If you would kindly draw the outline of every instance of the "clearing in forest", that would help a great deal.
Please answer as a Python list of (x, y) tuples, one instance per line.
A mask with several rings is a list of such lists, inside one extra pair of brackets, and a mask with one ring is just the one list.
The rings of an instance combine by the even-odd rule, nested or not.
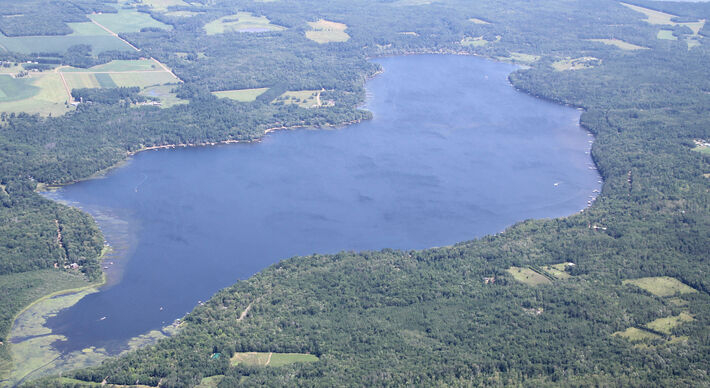
[(632, 50), (649, 49), (646, 47), (637, 45), (618, 39), (614, 38), (612, 39), (588, 39), (589, 41), (598, 42), (608, 45), (611, 45), (619, 48), (623, 50)]
[(597, 58), (593, 57), (579, 57), (581, 58), (566, 59), (560, 60), (553, 63), (552, 66), (555, 70), (559, 71), (578, 70), (592, 68), (600, 64), (601, 60)]
[(567, 271), (570, 267), (575, 265), (573, 263), (566, 262), (545, 266), (542, 267), (542, 270), (548, 274), (558, 279), (566, 279), (572, 277)]
[(552, 281), (545, 276), (529, 268), (515, 267), (511, 267), (506, 270), (514, 277), (515, 280), (531, 286), (535, 286), (543, 284), (550, 284)]
[(230, 32), (256, 32), (279, 31), (284, 30), (287, 28), (277, 25), (271, 24), (270, 20), (264, 16), (255, 16), (249, 12), (239, 12), (236, 14), (222, 17), (207, 24), (203, 27), (208, 36)]
[(158, 98), (160, 102), (160, 108), (168, 108), (177, 105), (184, 104), (188, 103), (188, 100), (181, 99), (177, 97), (176, 93), (172, 91), (176, 85), (161, 85), (155, 86), (148, 87), (142, 90), (139, 94), (148, 97)]
[(181, 0), (141, 0), (140, 3), (150, 6), (153, 10), (163, 11), (167, 10), (171, 6), (189, 6), (191, 5)]
[(116, 13), (105, 13), (88, 15), (90, 19), (98, 23), (114, 33), (120, 33), (139, 32), (144, 28), (159, 28), (169, 30), (173, 27), (154, 19), (147, 13), (139, 12), (134, 9), (121, 9)]
[(466, 46), (478, 47), (483, 46), (489, 43), (492, 43), (500, 41), (501, 37), (497, 36), (495, 41), (487, 41), (483, 36), (475, 37), (468, 37), (468, 36), (463, 38), (460, 42), (461, 45)]
[(646, 330), (634, 327), (630, 327), (623, 331), (613, 333), (613, 335), (622, 337), (627, 339), (633, 342), (645, 340), (652, 340), (662, 338), (659, 335)]
[(288, 105), (292, 104), (297, 105), (303, 108), (314, 108), (324, 106), (331, 106), (332, 102), (323, 103), (320, 98), (322, 90), (304, 90), (300, 91), (287, 91), (271, 102), (277, 104), (282, 103)]
[(517, 52), (510, 52), (510, 56), (507, 58), (516, 62), (531, 63), (538, 61), (541, 57), (537, 55), (521, 53)]
[(305, 33), (307, 38), (321, 44), (332, 42), (344, 42), (350, 39), (350, 36), (344, 31), (348, 28), (346, 24), (321, 19), (315, 22), (308, 22), (308, 24), (311, 28), (311, 30)]
[[(680, 26), (686, 26), (692, 31), (692, 35), (685, 40), (689, 49), (700, 44), (698, 40), (703, 37), (699, 34), (700, 30), (704, 27), (706, 20), (702, 19), (692, 22), (676, 22), (672, 20), (678, 17), (675, 15), (627, 3), (621, 2), (621, 4), (637, 12), (644, 14), (646, 17), (645, 21), (650, 24), (655, 25)], [(657, 36), (658, 39), (677, 40), (675, 36), (672, 35), (672, 31), (665, 30), (661, 30)]]
[(671, 296), (677, 293), (679, 294), (694, 293), (698, 291), (672, 277), (663, 276), (661, 277), (648, 277), (636, 279), (624, 280), (622, 284), (631, 284), (645, 290), (654, 295), (661, 297)]
[(677, 37), (673, 35), (673, 31), (661, 29), (657, 34), (657, 39), (666, 40), (678, 40), (678, 38)]
[(689, 322), (695, 319), (689, 314), (685, 312), (681, 312), (679, 315), (659, 318), (644, 325), (650, 329), (670, 335), (672, 329), (678, 326), (684, 322)]
[(254, 88), (250, 89), (242, 89), (234, 90), (216, 91), (211, 93), (219, 98), (226, 98), (237, 101), (242, 102), (251, 102), (256, 100), (256, 98), (268, 90), (270, 88)]
[(244, 352), (242, 353), (235, 353), (231, 360), (231, 365), (236, 365), (241, 364), (253, 366), (272, 366), (277, 367), (295, 363), (314, 362), (319, 360), (317, 356), (311, 354), (295, 353), (280, 353), (258, 352)]

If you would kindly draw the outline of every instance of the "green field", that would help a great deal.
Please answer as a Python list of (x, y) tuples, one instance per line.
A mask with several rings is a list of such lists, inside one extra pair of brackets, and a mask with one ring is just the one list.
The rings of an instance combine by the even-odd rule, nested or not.
[(344, 42), (350, 39), (350, 36), (344, 31), (348, 28), (346, 24), (324, 20), (323, 18), (315, 22), (307, 22), (311, 29), (305, 33), (307, 38), (321, 44), (332, 42)]
[(536, 272), (529, 268), (511, 267), (506, 270), (514, 277), (515, 280), (531, 286), (535, 286), (543, 284), (550, 284), (551, 280), (544, 276)]
[(128, 51), (133, 49), (125, 43), (115, 37), (108, 35), (87, 36), (81, 35), (51, 36), (36, 36), (6, 37), (0, 33), (0, 51), (3, 47), (7, 50), (22, 53), (47, 52), (60, 53), (66, 51), (69, 47), (80, 44), (86, 44), (91, 46), (94, 54), (111, 50)]
[(123, 73), (112, 73), (111, 78), (118, 86), (129, 87), (137, 86), (142, 88), (151, 86), (160, 85), (179, 82), (179, 80), (170, 73), (162, 71), (164, 72), (145, 72)]
[(243, 353), (235, 353), (231, 360), (230, 359), (232, 365), (241, 364), (255, 366), (272, 366), (277, 367), (295, 363), (312, 362), (318, 361), (318, 357), (310, 354), (292, 353), (278, 353), (256, 352), (245, 352)]
[(309, 108), (318, 107), (322, 105), (320, 101), (320, 90), (303, 90), (301, 91), (288, 91), (284, 93), (275, 99), (272, 103), (276, 103), (281, 102), (288, 105), (290, 104), (297, 105), (303, 108)]
[(507, 58), (516, 62), (531, 63), (538, 61), (540, 58), (540, 56), (536, 55), (515, 52), (511, 52), (509, 57)]
[(237, 14), (226, 16), (218, 19), (206, 24), (204, 27), (205, 32), (209, 35), (221, 34), (228, 32), (251, 32), (274, 31), (284, 30), (285, 27), (272, 24), (266, 16), (255, 16), (248, 12), (238, 12)]
[(140, 94), (149, 97), (154, 97), (159, 99), (161, 103), (161, 108), (167, 108), (171, 107), (175, 105), (184, 104), (188, 103), (188, 100), (181, 99), (176, 96), (176, 93), (173, 93), (172, 90), (176, 85), (161, 85), (159, 86), (154, 86), (148, 87), (141, 91)]
[[(15, 80), (7, 75), (0, 75), (0, 112), (27, 112), (32, 114), (37, 113), (44, 116), (51, 115), (60, 115), (67, 112), (72, 107), (67, 105), (68, 101), (68, 96), (59, 75), (55, 73), (31, 73), (31, 78)], [(21, 80), (21, 84), (15, 82)]]
[(627, 50), (631, 51), (633, 50), (648, 49), (647, 47), (640, 46), (614, 38), (615, 39), (587, 39), (590, 41), (602, 43), (607, 45), (611, 45), (619, 48), (623, 50)]
[(556, 278), (561, 279), (566, 279), (572, 277), (566, 270), (571, 263), (560, 263), (556, 264), (547, 266), (543, 266), (542, 269), (550, 275)]
[(622, 332), (616, 332), (612, 334), (618, 336), (628, 339), (633, 342), (645, 340), (649, 340), (660, 339), (661, 337), (654, 333), (634, 327), (630, 327)]
[(111, 62), (86, 69), (65, 67), (60, 69), (70, 89), (81, 88), (100, 88), (123, 87), (132, 87), (136, 86), (141, 88), (169, 83), (176, 83), (180, 81), (169, 72), (165, 71), (156, 61), (144, 59), (145, 60), (116, 60)]
[(138, 12), (133, 9), (121, 9), (116, 13), (107, 13), (90, 15), (90, 19), (94, 20), (115, 33), (139, 32), (142, 28), (155, 27), (170, 30), (172, 27), (156, 20), (146, 13)]
[(557, 71), (578, 70), (585, 69), (593, 67), (601, 61), (597, 58), (593, 57), (582, 57), (578, 58), (566, 59), (556, 61), (552, 63), (552, 67)]
[(655, 320), (644, 325), (650, 329), (670, 335), (672, 329), (676, 327), (685, 322), (693, 321), (694, 319), (692, 316), (682, 311), (679, 315), (661, 318)]
[(68, 36), (112, 36), (109, 32), (103, 29), (99, 26), (92, 22), (83, 22), (79, 23), (66, 23), (74, 32)]
[(187, 11), (173, 11), (169, 12), (165, 12), (165, 15), (176, 17), (190, 17), (201, 14), (199, 13), (201, 12)]
[(672, 277), (662, 276), (664, 277), (649, 277), (630, 280), (624, 280), (622, 284), (631, 284), (645, 290), (654, 295), (661, 297), (671, 296), (677, 293), (679, 294), (694, 293), (698, 291), (692, 288)]
[(250, 102), (256, 100), (257, 97), (267, 91), (270, 88), (255, 88), (251, 89), (242, 89), (236, 90), (216, 91), (211, 93), (219, 98), (226, 98), (241, 102)]
[(657, 38), (659, 39), (666, 40), (678, 40), (678, 38), (677, 37), (673, 35), (673, 31), (669, 30), (665, 30), (661, 29), (657, 34)]
[(141, 60), (114, 60), (105, 64), (94, 66), (86, 69), (82, 68), (64, 67), (60, 71), (64, 73), (73, 72), (87, 72), (91, 73), (98, 72), (117, 72), (140, 71), (160, 71), (164, 70), (154, 61), (149, 59), (143, 59)]
[(220, 382), (224, 379), (224, 375), (215, 375), (217, 376), (212, 376), (203, 378), (201, 381), (199, 385), (195, 386), (195, 388), (217, 388)]
[(149, 6), (156, 10), (167, 10), (171, 6), (189, 6), (189, 4), (181, 0), (142, 0), (141, 3)]

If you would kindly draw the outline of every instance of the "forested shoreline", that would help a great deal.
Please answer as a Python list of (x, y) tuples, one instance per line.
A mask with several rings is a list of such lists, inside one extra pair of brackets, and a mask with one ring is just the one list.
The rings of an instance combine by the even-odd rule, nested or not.
[[(693, 150), (693, 139), (710, 139), (710, 75), (707, 30), (673, 29), (676, 41), (657, 37), (661, 26), (644, 21), (644, 15), (614, 1), (564, 2), (551, 0), (533, 4), (521, 1), (471, 4), (463, 0), (419, 5), (395, 2), (267, 3), (227, 1), (211, 6), (175, 7), (171, 11), (200, 11), (187, 18), (147, 9), (142, 10), (173, 28), (122, 34), (124, 38), (170, 67), (185, 82), (175, 86), (177, 96), (190, 102), (168, 108), (133, 106), (140, 99), (135, 90), (78, 91), (77, 95), (91, 101), (60, 117), (43, 118), (24, 114), (2, 114), (0, 121), (0, 201), (0, 289), (11, 298), (3, 298), (0, 341), (6, 342), (12, 317), (42, 282), (27, 275), (42, 269), (64, 277), (81, 275), (61, 268), (76, 262), (88, 281), (101, 275), (97, 259), (104, 242), (94, 222), (86, 214), (44, 199), (34, 192), (37, 183), (59, 184), (82, 179), (124, 160), (128, 154), (149, 146), (253, 140), (272, 127), (337, 125), (370, 117), (356, 108), (364, 99), (363, 82), (380, 70), (366, 58), (420, 52), (453, 52), (479, 55), (526, 65), (509, 76), (513, 86), (535, 96), (585, 109), (580, 123), (596, 136), (591, 155), (605, 183), (601, 194), (590, 209), (565, 219), (524, 221), (499, 234), (443, 248), (420, 251), (347, 252), (288, 259), (218, 293), (188, 315), (182, 334), (91, 369), (64, 374), (72, 378), (29, 381), (26, 386), (81, 386), (84, 382), (192, 387), (209, 377), (217, 377), (219, 385), (502, 385), (707, 385), (710, 319), (709, 266), (710, 197), (708, 193), (710, 158)], [(285, 31), (205, 35), (201, 25), (237, 10), (263, 15)], [(230, 357), (237, 352), (288, 352), (316, 354), (318, 362), (270, 368), (230, 364)], [(638, 2), (641, 6), (678, 16), (673, 23), (710, 19), (710, 4)], [(308, 22), (322, 18), (346, 24), (347, 41), (318, 44), (304, 38)], [(307, 109), (294, 105), (271, 104), (284, 90), (324, 90), (334, 106)], [(633, 280), (655, 277), (672, 278), (694, 291), (664, 296), (634, 285)], [(570, 262), (575, 265), (535, 286), (516, 280), (510, 268), (526, 268), (547, 274), (546, 266)], [(251, 103), (213, 97), (212, 91), (270, 87)], [(651, 323), (685, 314), (693, 320), (659, 331)], [(631, 328), (651, 333), (642, 338), (619, 335)], [(0, 61), (32, 57), (0, 52)], [(7, 345), (0, 352), (9, 367)]]

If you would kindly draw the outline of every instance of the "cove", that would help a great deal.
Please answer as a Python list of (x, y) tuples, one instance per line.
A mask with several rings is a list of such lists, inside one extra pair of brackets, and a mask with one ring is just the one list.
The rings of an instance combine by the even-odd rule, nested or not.
[(517, 67), (473, 57), (425, 55), (377, 59), (386, 72), (367, 83), (368, 98), (365, 108), (373, 112), (373, 120), (333, 130), (302, 130), (274, 132), (257, 143), (142, 152), (104, 177), (69, 185), (51, 194), (54, 199), (78, 206), (95, 216), (114, 252), (102, 264), (108, 268), (109, 282), (99, 292), (91, 294), (47, 320), (46, 326), (67, 340), (51, 344), (63, 354), (93, 346), (119, 352), (129, 338), (168, 325), (219, 290), (280, 260), (298, 255), (391, 248), (416, 249), (447, 245), (502, 231), (507, 226), (524, 219), (568, 216), (585, 208), (600, 180), (589, 156), (591, 137), (578, 125), (580, 111), (540, 100), (515, 90), (506, 78)]

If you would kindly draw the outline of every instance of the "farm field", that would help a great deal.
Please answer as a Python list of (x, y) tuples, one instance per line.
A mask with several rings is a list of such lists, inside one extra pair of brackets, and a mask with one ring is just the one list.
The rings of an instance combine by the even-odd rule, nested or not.
[(172, 28), (171, 26), (160, 22), (152, 18), (149, 14), (136, 11), (132, 9), (121, 9), (116, 13), (112, 13), (96, 14), (90, 15), (90, 18), (103, 26), (116, 33), (139, 32), (142, 28), (146, 28), (150, 27), (166, 29), (168, 30)]
[(164, 70), (157, 61), (144, 59), (142, 60), (117, 60), (104, 64), (95, 66), (87, 69), (73, 68), (62, 68), (59, 70), (67, 83), (70, 89), (81, 88), (141, 87), (141, 88), (169, 83), (176, 83), (180, 81), (169, 72)]
[(315, 22), (308, 22), (308, 24), (311, 28), (311, 30), (306, 32), (306, 37), (309, 39), (321, 44), (332, 42), (344, 42), (350, 39), (350, 36), (344, 31), (348, 28), (346, 24), (321, 19)]
[[(681, 26), (687, 26), (694, 34), (685, 40), (689, 49), (690, 49), (701, 44), (698, 40), (703, 37), (698, 33), (703, 29), (706, 21), (705, 19), (701, 19), (691, 22), (676, 22), (672, 20), (678, 16), (635, 5), (622, 2), (621, 4), (637, 12), (644, 14), (646, 17), (645, 21), (650, 24), (654, 25)], [(666, 30), (660, 30), (657, 36), (658, 39), (677, 40), (677, 38), (672, 35), (672, 31)]]
[(611, 45), (619, 48), (623, 50), (636, 50), (647, 49), (649, 48), (630, 43), (619, 39), (614, 38), (612, 39), (587, 39), (590, 41), (602, 43), (607, 45)]
[(181, 0), (142, 0), (141, 3), (147, 5), (156, 10), (167, 10), (171, 6), (188, 6), (191, 5)]
[(31, 73), (30, 78), (16, 79), (12, 78), (8, 75), (0, 75), (0, 112), (26, 112), (32, 114), (37, 113), (44, 116), (53, 115), (60, 115), (65, 113), (71, 109), (71, 105), (68, 105), (68, 96), (59, 74), (53, 73)]
[(531, 286), (535, 286), (543, 284), (550, 284), (551, 280), (544, 276), (536, 272), (529, 268), (511, 267), (506, 270), (514, 277), (515, 280)]
[(112, 50), (127, 51), (132, 50), (131, 47), (115, 37), (108, 34), (104, 35), (85, 35), (47, 36), (34, 36), (6, 37), (0, 33), (0, 51), (13, 51), (26, 54), (35, 52), (56, 53), (64, 52), (70, 47), (75, 45), (84, 44), (90, 45), (94, 54)]
[(219, 98), (226, 98), (241, 102), (250, 102), (256, 100), (257, 97), (267, 91), (270, 88), (255, 88), (251, 89), (242, 89), (236, 90), (216, 91), (211, 93)]
[(284, 27), (272, 24), (269, 19), (264, 16), (255, 16), (248, 12), (238, 12), (237, 14), (226, 16), (218, 19), (206, 24), (204, 27), (205, 32), (209, 35), (213, 35), (231, 32), (254, 32), (279, 31), (286, 29)]
[(148, 59), (143, 59), (139, 60), (114, 60), (105, 64), (98, 65), (87, 69), (70, 67), (63, 67), (60, 71), (65, 73), (74, 72), (115, 72), (138, 71), (162, 71), (162, 69), (155, 61)]
[(73, 32), (67, 36), (111, 36), (111, 34), (96, 24), (92, 22), (83, 22), (79, 23), (66, 23), (73, 31)]
[(234, 365), (241, 364), (255, 366), (272, 366), (276, 367), (303, 362), (313, 362), (318, 361), (318, 357), (310, 354), (292, 353), (278, 353), (256, 352), (247, 352), (245, 353), (235, 353), (231, 360), (231, 364)]
[(139, 93), (144, 96), (158, 98), (161, 104), (160, 107), (163, 108), (168, 108), (176, 105), (188, 103), (188, 100), (181, 99), (176, 96), (176, 93), (173, 93), (172, 90), (176, 85), (160, 85), (158, 86), (154, 86), (148, 87), (143, 90)]
[(661, 297), (671, 296), (677, 294), (696, 293), (698, 291), (690, 287), (674, 278), (664, 276), (662, 277), (649, 277), (630, 280), (624, 280), (622, 284), (631, 284), (645, 290), (654, 295)]
[(558, 263), (560, 264), (555, 264), (547, 266), (543, 266), (542, 268), (545, 272), (554, 277), (560, 279), (566, 279), (572, 277), (565, 269), (572, 263)]

